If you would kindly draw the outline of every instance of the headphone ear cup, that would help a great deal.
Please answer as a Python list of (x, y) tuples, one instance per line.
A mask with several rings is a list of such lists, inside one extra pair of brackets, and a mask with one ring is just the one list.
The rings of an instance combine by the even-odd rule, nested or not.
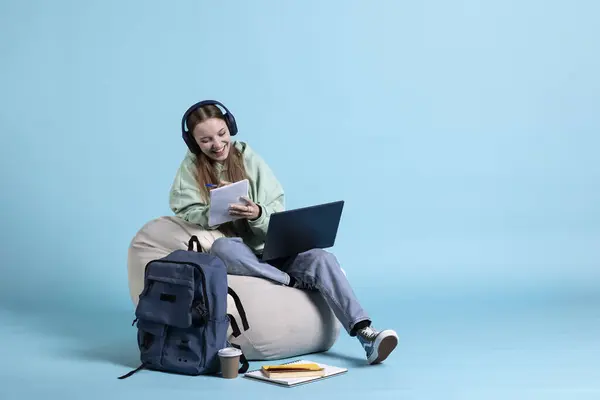
[(183, 137), (184, 141), (191, 152), (197, 155), (201, 152), (201, 151), (193, 136), (188, 132), (186, 131), (183, 135)]
[(232, 136), (236, 135), (238, 131), (236, 121), (234, 117), (228, 112), (225, 115), (226, 122), (228, 126), (230, 133)]

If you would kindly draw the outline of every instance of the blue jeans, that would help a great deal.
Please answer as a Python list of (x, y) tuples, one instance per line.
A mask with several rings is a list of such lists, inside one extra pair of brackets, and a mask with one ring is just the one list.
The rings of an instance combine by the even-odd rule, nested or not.
[(359, 303), (345, 275), (333, 254), (321, 249), (315, 249), (305, 252), (273, 264), (260, 260), (254, 252), (239, 238), (218, 238), (211, 247), (211, 253), (221, 259), (227, 267), (228, 274), (261, 277), (285, 285), (289, 285), (291, 276), (304, 288), (313, 288), (319, 291), (342, 325), (351, 336), (355, 335), (353, 328), (358, 322), (371, 321)]

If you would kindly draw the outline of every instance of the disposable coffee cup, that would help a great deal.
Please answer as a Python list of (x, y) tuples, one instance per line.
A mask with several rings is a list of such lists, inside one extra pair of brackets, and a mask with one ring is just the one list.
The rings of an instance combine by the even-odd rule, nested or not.
[(222, 375), (223, 378), (229, 379), (233, 379), (238, 377), (238, 373), (240, 361), (240, 357), (242, 353), (239, 349), (232, 347), (228, 347), (219, 350), (218, 355), (219, 355)]

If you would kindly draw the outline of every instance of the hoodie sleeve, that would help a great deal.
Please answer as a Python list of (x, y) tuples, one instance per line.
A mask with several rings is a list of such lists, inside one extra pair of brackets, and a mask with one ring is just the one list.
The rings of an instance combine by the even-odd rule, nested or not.
[(247, 172), (252, 177), (251, 182), (251, 198), (261, 209), (261, 214), (256, 220), (248, 221), (248, 225), (254, 234), (261, 240), (265, 240), (270, 217), (274, 213), (285, 210), (285, 199), (284, 190), (271, 169), (261, 157), (246, 145), (246, 151), (248, 155), (246, 160)]
[(196, 224), (205, 229), (217, 229), (219, 226), (208, 226), (209, 205), (204, 201), (195, 177), (195, 157), (192, 153), (188, 151), (177, 172), (171, 187), (169, 201), (171, 210), (180, 218), (191, 223)]

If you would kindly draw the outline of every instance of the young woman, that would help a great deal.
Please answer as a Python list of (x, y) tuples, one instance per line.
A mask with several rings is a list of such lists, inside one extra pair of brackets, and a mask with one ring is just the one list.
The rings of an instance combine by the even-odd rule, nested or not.
[[(215, 101), (204, 101), (194, 105), (187, 110), (182, 119), (182, 135), (189, 149), (176, 174), (170, 193), (170, 206), (176, 216), (207, 229), (219, 229), (226, 237), (215, 240), (210, 252), (222, 259), (227, 266), (228, 274), (261, 277), (284, 285), (307, 290), (318, 290), (322, 295), (350, 336), (357, 337), (366, 352), (367, 361), (371, 364), (377, 364), (386, 359), (398, 343), (397, 334), (392, 330), (379, 331), (372, 327), (369, 317), (358, 301), (345, 275), (333, 254), (321, 249), (314, 249), (280, 261), (268, 263), (261, 260), (270, 214), (284, 210), (284, 191), (272, 171), (259, 155), (246, 143), (231, 139), (238, 132), (234, 117), (224, 105)], [(247, 178), (250, 184), (249, 196), (240, 204), (230, 205), (230, 214), (241, 218), (219, 226), (208, 226), (209, 190), (213, 187), (225, 185)]]

